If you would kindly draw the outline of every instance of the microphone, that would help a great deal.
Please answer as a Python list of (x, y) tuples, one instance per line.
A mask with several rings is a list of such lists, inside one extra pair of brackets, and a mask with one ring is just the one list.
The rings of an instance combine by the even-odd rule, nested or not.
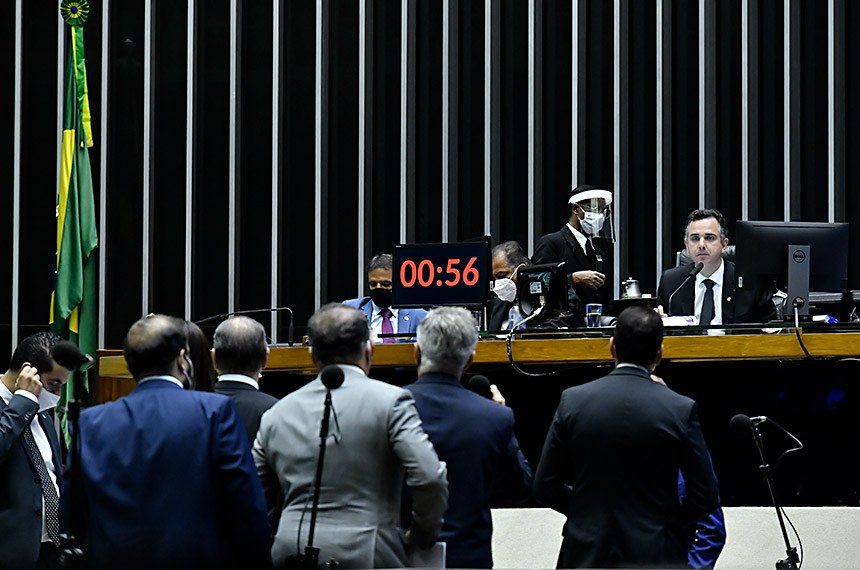
[(293, 347), (294, 329), (294, 323), (293, 312), (290, 307), (285, 306), (281, 307), (268, 308), (234, 311), (229, 313), (213, 315), (197, 321), (193, 322), (199, 326), (216, 320), (222, 320), (237, 315), (242, 315), (269, 312), (286, 311), (290, 314), (290, 319), (288, 327), (288, 337), (287, 342), (290, 347)]
[(701, 272), (704, 266), (703, 262), (697, 262), (685, 278), (681, 283), (670, 295), (667, 303), (667, 307), (663, 309), (667, 311), (667, 314), (672, 315), (671, 307), (673, 298), (684, 285), (689, 281), (694, 278), (697, 274)]
[(737, 414), (731, 418), (730, 425), (732, 430), (737, 433), (742, 433), (768, 420), (767, 416), (758, 416), (752, 417), (742, 414)]
[(320, 377), (323, 384), (328, 390), (333, 390), (339, 388), (343, 383), (345, 378), (343, 370), (339, 367), (335, 365), (329, 365), (321, 371)]
[(470, 378), (467, 386), (469, 390), (477, 394), (492, 400), (493, 396), (490, 388), (491, 384), (487, 377), (483, 375), (475, 375)]
[(66, 340), (62, 340), (53, 347), (51, 354), (53, 361), (70, 370), (74, 370), (86, 364), (92, 365), (96, 362), (93, 357), (84, 353), (73, 343)]

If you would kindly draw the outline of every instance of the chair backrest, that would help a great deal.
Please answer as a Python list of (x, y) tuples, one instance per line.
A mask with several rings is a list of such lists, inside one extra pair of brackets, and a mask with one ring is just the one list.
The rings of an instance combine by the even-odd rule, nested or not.
[[(676, 266), (687, 265), (691, 264), (692, 262), (685, 248), (676, 252)], [(731, 244), (726, 247), (726, 249), (722, 256), (725, 260), (734, 262), (735, 254), (735, 245)]]

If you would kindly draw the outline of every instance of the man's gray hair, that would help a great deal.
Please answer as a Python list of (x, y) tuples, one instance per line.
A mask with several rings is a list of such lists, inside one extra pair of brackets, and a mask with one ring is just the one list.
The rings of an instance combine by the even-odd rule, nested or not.
[(419, 373), (434, 372), (442, 372), (460, 376), (474, 350), (478, 341), (476, 322), (469, 310), (461, 307), (441, 307), (432, 310), (420, 323), (417, 330), (417, 342), (421, 357)]

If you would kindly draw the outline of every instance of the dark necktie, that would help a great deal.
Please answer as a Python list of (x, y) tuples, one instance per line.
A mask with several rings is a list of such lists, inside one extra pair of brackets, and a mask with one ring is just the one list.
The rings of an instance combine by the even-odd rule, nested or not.
[(49, 537), (54, 544), (59, 546), (58, 517), (58, 495), (49, 474), (44, 460), (35, 441), (30, 426), (24, 432), (23, 437), (32, 462), (36, 467), (39, 477), (44, 497), (44, 511), (46, 531)]
[(715, 316), (713, 288), (715, 282), (709, 279), (704, 279), (703, 282), (706, 288), (704, 293), (702, 309), (699, 323), (702, 325), (706, 325), (711, 324), (711, 322)]
[[(386, 334), (390, 334), (394, 332), (393, 327), (391, 320), (392, 313), (390, 308), (380, 308), (380, 314), (382, 317), (381, 329), (381, 333)], [(384, 337), (382, 343), (394, 343), (395, 339), (391, 337)]]
[(586, 255), (589, 261), (590, 269), (594, 270), (597, 264), (597, 260), (596, 251), (590, 239), (586, 239), (585, 246)]

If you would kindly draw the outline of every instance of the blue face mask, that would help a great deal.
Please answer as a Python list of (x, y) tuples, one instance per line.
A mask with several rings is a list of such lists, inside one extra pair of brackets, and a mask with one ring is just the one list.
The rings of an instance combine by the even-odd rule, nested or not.
[(588, 234), (592, 236), (597, 235), (603, 227), (605, 220), (605, 215), (602, 213), (585, 212), (584, 217), (580, 221), (580, 225), (584, 233)]

